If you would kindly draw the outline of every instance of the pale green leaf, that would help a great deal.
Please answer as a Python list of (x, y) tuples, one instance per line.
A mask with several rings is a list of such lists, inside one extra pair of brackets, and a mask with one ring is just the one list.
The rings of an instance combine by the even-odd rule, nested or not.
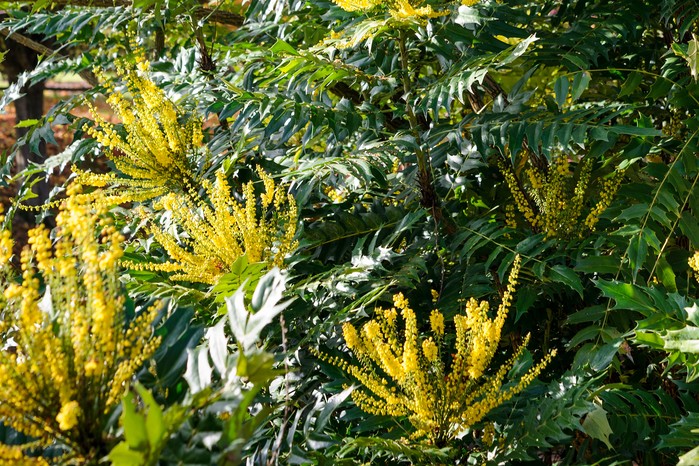
[(583, 429), (587, 435), (595, 439), (602, 441), (608, 448), (612, 450), (614, 449), (609, 438), (612, 432), (607, 416), (607, 412), (599, 405), (595, 410), (587, 414), (582, 424)]

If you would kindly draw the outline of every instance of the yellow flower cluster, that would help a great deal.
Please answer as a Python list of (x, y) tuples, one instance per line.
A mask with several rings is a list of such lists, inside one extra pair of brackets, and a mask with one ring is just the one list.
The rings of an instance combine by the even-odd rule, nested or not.
[(449, 14), (448, 11), (435, 12), (430, 5), (421, 6), (417, 6), (406, 0), (391, 0), (387, 1), (381, 0), (332, 0), (339, 6), (346, 11), (350, 12), (361, 11), (368, 11), (380, 6), (387, 6), (389, 12), (394, 19), (399, 20), (410, 20), (412, 19), (423, 20), (427, 18), (432, 18)]
[(124, 65), (117, 68), (118, 77), (123, 78), (125, 89), (117, 89), (116, 83), (102, 77), (109, 94), (107, 101), (123, 124), (123, 132), (101, 117), (92, 103), (87, 103), (95, 121), (95, 126), (83, 128), (102, 145), (108, 149), (107, 155), (117, 168), (117, 173), (98, 174), (76, 170), (78, 184), (105, 189), (94, 201), (111, 205), (156, 198), (170, 192), (195, 192), (199, 182), (189, 158), (208, 155), (203, 144), (202, 122), (194, 117), (183, 123), (176, 106), (147, 75), (149, 64), (142, 58), (136, 67)]
[(257, 170), (265, 190), (257, 199), (252, 180), (243, 187), (244, 204), (237, 201), (231, 196), (231, 190), (223, 172), (218, 172), (213, 185), (205, 179), (202, 183), (208, 195), (209, 204), (190, 196), (179, 196), (171, 193), (162, 197), (154, 206), (169, 211), (173, 219), (184, 231), (186, 239), (179, 241), (170, 233), (151, 223), (149, 229), (155, 240), (164, 247), (171, 259), (169, 263), (123, 263), (132, 268), (176, 272), (171, 279), (214, 284), (227, 271), (239, 257), (246, 255), (249, 262), (267, 262), (276, 266), (282, 266), (284, 258), (296, 248), (297, 209), (294, 198), (274, 183), (271, 177), (262, 170)]
[(390, 13), (393, 18), (399, 20), (407, 20), (414, 19), (423, 20), (427, 18), (433, 18), (449, 14), (449, 11), (443, 11), (435, 12), (429, 4), (421, 7), (415, 7), (407, 0), (394, 0), (389, 10)]
[(341, 190), (339, 190), (330, 185), (323, 188), (323, 192), (328, 198), (332, 203), (341, 203), (345, 201), (347, 197), (347, 194)]
[[(12, 258), (13, 252), (13, 247), (14, 243), (13, 241), (11, 231), (4, 229), (0, 233), (0, 265), (9, 263), (10, 259)], [(0, 203), (0, 225), (5, 224), (4, 208)]]
[(381, 0), (336, 0), (335, 3), (339, 6), (346, 11), (350, 12), (361, 11), (367, 11), (374, 8), (382, 3)]
[(610, 205), (619, 187), (623, 177), (623, 172), (617, 172), (603, 183), (600, 193), (600, 199), (587, 216), (585, 220), (585, 225), (590, 231), (594, 230), (600, 216)]
[[(16, 283), (12, 280), (3, 283), (3, 296), (6, 301), (0, 326), (0, 421), (36, 441), (18, 448), (0, 445), (0, 461), (23, 450), (45, 447), (59, 442), (77, 462), (95, 460), (105, 453), (103, 440), (99, 434), (106, 418), (119, 401), (129, 380), (158, 347), (159, 339), (153, 337), (152, 324), (158, 313), (157, 305), (142, 312), (131, 322), (126, 322), (124, 297), (121, 290), (116, 262), (121, 257), (123, 237), (103, 213), (82, 202), (78, 186), (70, 186), (69, 196), (57, 217), (57, 240), (53, 245), (47, 229), (41, 226), (30, 231), (28, 243), (21, 255), (22, 280)], [(21, 456), (29, 465), (34, 460)]]
[[(589, 188), (592, 165), (592, 159), (586, 159), (580, 162), (576, 181), (567, 156), (560, 154), (554, 157), (546, 170), (530, 166), (524, 170), (527, 179), (521, 181), (511, 168), (500, 160), (498, 165), (513, 196), (515, 206), (533, 229), (544, 232), (548, 238), (570, 238), (574, 236), (581, 236), (587, 231), (593, 230), (600, 216), (609, 206), (624, 174), (620, 171), (603, 183), (599, 200), (584, 219), (581, 218)], [(508, 226), (516, 226), (512, 205), (508, 206), (506, 212), (506, 222)]]
[[(488, 370), (500, 341), (502, 328), (510, 307), (520, 265), (519, 256), (513, 265), (507, 290), (494, 318), (488, 318), (488, 303), (469, 300), (464, 314), (455, 316), (454, 323), (456, 332), (455, 347), (448, 349), (443, 315), (434, 309), (430, 316), (431, 336), (421, 339), (418, 334), (416, 315), (402, 294), (394, 295), (394, 307), (390, 309), (377, 309), (375, 318), (368, 322), (359, 330), (349, 323), (343, 324), (343, 334), (346, 344), (358, 360), (358, 364), (351, 364), (339, 358), (325, 358), (355, 377), (362, 386), (353, 392), (353, 400), (362, 409), (375, 415), (406, 416), (415, 428), (414, 438), (425, 437), (434, 444), (443, 445), (461, 432), (483, 419), (487, 413), (525, 388), (541, 371), (555, 354), (555, 350), (545, 356), (543, 360), (533, 367), (515, 384), (503, 389), (504, 377), (526, 348), (528, 337), (513, 356), (493, 373)], [(405, 324), (400, 329), (396, 317), (399, 312)], [(450, 354), (452, 361), (445, 361)]]
[[(267, 173), (259, 172), (265, 190), (257, 199), (252, 181), (243, 187), (244, 204), (235, 200), (224, 174), (218, 173), (214, 184), (200, 177), (193, 168), (196, 157), (208, 157), (208, 151), (203, 143), (202, 122), (192, 117), (184, 124), (177, 108), (147, 76), (148, 63), (142, 59), (136, 67), (119, 65), (117, 71), (125, 83), (125, 89), (117, 89), (113, 83), (103, 78), (110, 92), (107, 101), (122, 121), (123, 131), (119, 131), (100, 116), (92, 105), (88, 104), (96, 122), (95, 127), (86, 127), (86, 131), (109, 150), (108, 155), (117, 169), (114, 173), (98, 174), (74, 170), (77, 174), (76, 183), (98, 189), (79, 196), (99, 208), (121, 203), (151, 201), (155, 210), (167, 210), (174, 223), (174, 229), (163, 230), (152, 221), (147, 229), (163, 247), (171, 258), (170, 262), (158, 264), (121, 262), (130, 268), (174, 272), (171, 279), (215, 284), (220, 276), (228, 271), (236, 260), (245, 254), (249, 262), (267, 262), (281, 267), (283, 259), (296, 247), (295, 239), (297, 216), (294, 198), (278, 187)], [(134, 211), (149, 216), (143, 208)]]
[(693, 256), (689, 258), (688, 263), (690, 267), (694, 272), (694, 273), (699, 275), (699, 251), (696, 251)]

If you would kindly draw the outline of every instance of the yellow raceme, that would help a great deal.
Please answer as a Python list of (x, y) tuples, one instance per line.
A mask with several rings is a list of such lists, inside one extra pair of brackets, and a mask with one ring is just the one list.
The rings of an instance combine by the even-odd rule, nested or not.
[(623, 172), (618, 172), (603, 182), (599, 194), (599, 199), (584, 216), (585, 205), (587, 200), (592, 167), (592, 159), (586, 159), (580, 162), (576, 181), (570, 167), (570, 163), (566, 155), (560, 154), (553, 157), (549, 166), (545, 169), (529, 166), (523, 172), (523, 179), (519, 179), (510, 167), (500, 160), (498, 166), (513, 197), (514, 205), (506, 206), (505, 220), (508, 226), (515, 228), (517, 224), (514, 214), (515, 207), (532, 228), (543, 233), (549, 238), (570, 238), (576, 236), (581, 237), (586, 231), (593, 231), (601, 215), (610, 205), (623, 177)]
[[(430, 316), (431, 335), (421, 338), (418, 332), (416, 314), (402, 294), (394, 295), (394, 307), (390, 309), (377, 309), (375, 318), (364, 324), (360, 330), (349, 323), (343, 324), (343, 335), (347, 346), (355, 356), (357, 363), (350, 363), (342, 359), (318, 354), (344, 370), (359, 382), (360, 387), (352, 393), (354, 402), (364, 411), (377, 415), (401, 417), (406, 416), (415, 429), (412, 438), (426, 438), (432, 443), (440, 446), (483, 419), (489, 411), (508, 400), (527, 386), (551, 360), (556, 352), (552, 351), (509, 388), (502, 388), (507, 373), (522, 354), (528, 342), (528, 337), (507, 362), (495, 370), (490, 366), (500, 341), (502, 328), (511, 305), (520, 263), (519, 256), (513, 266), (506, 292), (494, 318), (488, 316), (488, 302), (471, 299), (466, 304), (465, 312), (453, 318), (456, 335), (454, 346), (450, 348), (445, 337), (444, 316), (434, 309)], [(402, 317), (403, 325), (399, 328), (397, 314)]]
[(284, 258), (296, 247), (297, 210), (294, 198), (274, 182), (268, 174), (258, 171), (264, 190), (260, 196), (256, 196), (253, 182), (246, 184), (242, 190), (243, 202), (237, 201), (223, 172), (218, 172), (214, 183), (198, 176), (192, 166), (207, 164), (208, 151), (203, 143), (202, 122), (193, 117), (185, 120), (174, 103), (148, 77), (148, 63), (142, 59), (136, 67), (119, 65), (117, 74), (125, 82), (122, 89), (103, 77), (110, 93), (107, 101), (122, 122), (121, 130), (103, 119), (89, 103), (96, 125), (86, 129), (106, 150), (117, 171), (105, 174), (90, 173), (74, 169), (77, 175), (76, 182), (96, 189), (80, 196), (94, 205), (105, 207), (128, 202), (150, 203), (156, 212), (168, 212), (176, 228), (167, 230), (157, 223), (155, 216), (144, 209), (135, 209), (136, 214), (151, 220), (146, 230), (167, 252), (170, 261), (164, 263), (120, 262), (133, 269), (170, 272), (172, 279), (213, 284), (242, 256), (246, 255), (249, 262), (264, 262), (281, 267)]
[(117, 69), (118, 76), (123, 79), (123, 87), (119, 87), (113, 82), (102, 75), (102, 80), (109, 94), (107, 101), (122, 123), (121, 131), (102, 117), (91, 103), (87, 103), (95, 121), (94, 126), (84, 126), (86, 131), (107, 149), (106, 153), (116, 168), (116, 173), (98, 174), (76, 170), (78, 184), (104, 189), (94, 201), (109, 205), (141, 201), (157, 198), (169, 192), (196, 192), (201, 178), (195, 173), (193, 160), (209, 157), (203, 142), (202, 122), (194, 117), (185, 119), (176, 106), (148, 76), (148, 62), (142, 59), (137, 66), (120, 65)]
[(104, 213), (80, 201), (79, 187), (73, 186), (57, 218), (57, 241), (52, 243), (47, 229), (41, 226), (29, 232), (29, 244), (21, 254), (21, 281), (6, 280), (2, 283), (4, 306), (0, 328), (2, 347), (0, 351), (0, 421), (36, 441), (20, 446), (0, 445), (0, 464), (47, 464), (44, 460), (24, 456), (25, 451), (60, 444), (66, 452), (64, 457), (55, 460), (82, 463), (95, 460), (105, 454), (105, 443), (101, 435), (103, 423), (120, 400), (130, 379), (157, 348), (160, 339), (153, 336), (152, 324), (158, 312), (156, 305), (140, 313), (128, 324), (125, 320), (125, 302), (120, 285), (117, 261), (122, 255), (121, 245), (124, 239)]
[(359, 11), (364, 12), (369, 11), (377, 7), (383, 6), (387, 7), (390, 14), (395, 20), (423, 20), (430, 18), (447, 15), (450, 11), (441, 11), (437, 12), (433, 10), (431, 5), (420, 6), (425, 2), (412, 3), (407, 0), (391, 0), (387, 1), (375, 0), (332, 0), (339, 6), (346, 11), (351, 12)]
[(171, 193), (161, 198), (155, 205), (171, 213), (173, 221), (183, 230), (185, 240), (179, 240), (169, 232), (152, 222), (148, 230), (169, 255), (170, 261), (166, 263), (137, 263), (129, 262), (124, 264), (131, 268), (172, 272), (171, 279), (176, 280), (214, 284), (224, 275), (239, 257), (246, 255), (249, 262), (265, 262), (275, 266), (282, 266), (284, 258), (296, 248), (295, 236), (298, 215), (294, 198), (274, 182), (271, 177), (262, 170), (257, 170), (265, 190), (256, 197), (253, 181), (243, 187), (243, 203), (233, 198), (230, 187), (223, 173), (218, 171), (215, 183), (202, 182), (209, 202), (199, 198)]

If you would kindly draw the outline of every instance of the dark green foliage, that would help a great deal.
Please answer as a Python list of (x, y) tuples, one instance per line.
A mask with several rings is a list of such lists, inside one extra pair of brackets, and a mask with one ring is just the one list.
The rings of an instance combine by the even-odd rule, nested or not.
[[(282, 298), (278, 287), (264, 276), (265, 264), (250, 264), (243, 256), (215, 287), (170, 281), (166, 273), (126, 271), (126, 287), (135, 299), (168, 298), (170, 311), (157, 331), (164, 339), (152, 365), (138, 376), (143, 387), (125, 399), (124, 443), (113, 454), (170, 464), (242, 463), (288, 464), (675, 464), (698, 440), (699, 317), (696, 313), (699, 283), (687, 263), (699, 246), (699, 164), (699, 85), (696, 80), (699, 9), (696, 0), (638, 0), (482, 1), (468, 8), (458, 2), (428, 2), (442, 16), (399, 21), (383, 6), (368, 12), (349, 12), (329, 1), (253, 0), (243, 8), (228, 0), (209, 10), (196, 1), (151, 0), (86, 6), (79, 2), (37, 2), (33, 11), (8, 7), (7, 32), (40, 36), (56, 50), (2, 93), (0, 107), (14, 101), (25, 83), (48, 79), (64, 72), (114, 71), (114, 56), (132, 58), (137, 47), (148, 51), (153, 78), (182, 109), (182, 119), (197, 114), (207, 119), (205, 141), (211, 156), (193, 169), (206, 180), (223, 171), (237, 194), (260, 166), (292, 192), (299, 208), (299, 248), (286, 260), (286, 296), (295, 298), (280, 315), (268, 319), (253, 313), (224, 332), (221, 319), (234, 292), (259, 312), (263, 298)], [(402, 291), (414, 306), (421, 331), (428, 330), (430, 310), (441, 309), (449, 327), (470, 296), (499, 304), (515, 255), (523, 257), (517, 293), (504, 330), (498, 362), (531, 333), (530, 352), (519, 373), (554, 347), (560, 354), (533, 385), (444, 448), (412, 442), (408, 420), (369, 415), (353, 406), (350, 377), (314, 354), (312, 349), (350, 360), (340, 328), (348, 320), (360, 328), (378, 306), (391, 307), (391, 295)], [(579, 220), (565, 239), (553, 237), (515, 212), (516, 226), (506, 220), (514, 199), (498, 165), (510, 168), (520, 186), (528, 186), (527, 166), (547, 171), (558, 156), (570, 161), (569, 180), (578, 180), (584, 160), (593, 166), (582, 207), (586, 214), (605, 196), (605, 183), (618, 173), (619, 189), (591, 231)], [(19, 142), (37, 151), (42, 142), (53, 143), (56, 125), (70, 125), (76, 140), (67, 150), (23, 172), (37, 177), (75, 163), (85, 169), (95, 166), (97, 145), (82, 132), (89, 120), (70, 114), (84, 98), (93, 102), (104, 89), (97, 87), (59, 103), (42, 120), (26, 122), (30, 132)], [(166, 252), (148, 237), (133, 204), (113, 208), (115, 222), (128, 236), (127, 258), (134, 262), (168, 261)], [(172, 416), (159, 423), (163, 438), (138, 443), (129, 437), (153, 412)], [(259, 319), (266, 324), (254, 343), (239, 336)], [(222, 357), (238, 370), (234, 385), (231, 373), (220, 372)], [(10, 176), (13, 152), (5, 156), (2, 173)], [(31, 181), (25, 181), (20, 196), (28, 197)], [(493, 444), (482, 432), (494, 428)], [(2, 429), (8, 444), (15, 433)], [(691, 465), (696, 451), (681, 460)], [(110, 429), (118, 433), (116, 412)]]

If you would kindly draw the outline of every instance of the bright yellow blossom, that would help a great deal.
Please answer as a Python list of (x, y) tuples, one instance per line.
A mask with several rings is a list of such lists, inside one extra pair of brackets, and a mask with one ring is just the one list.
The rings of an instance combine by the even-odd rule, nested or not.
[[(506, 389), (502, 388), (505, 377), (526, 347), (528, 336), (511, 359), (494, 371), (488, 370), (501, 337), (501, 330), (510, 307), (520, 263), (519, 256), (513, 265), (507, 290), (494, 318), (488, 318), (488, 304), (471, 299), (467, 304), (465, 314), (455, 316), (456, 339), (454, 348), (439, 350), (449, 340), (444, 338), (444, 317), (436, 310), (430, 317), (432, 336), (422, 339), (418, 336), (416, 315), (401, 292), (394, 296), (394, 305), (400, 309), (404, 324), (402, 332), (392, 323), (386, 322), (387, 312), (377, 308), (375, 318), (365, 324), (360, 334), (350, 323), (344, 323), (343, 330), (347, 345), (358, 360), (358, 364), (351, 364), (339, 358), (323, 357), (349, 373), (362, 385), (352, 393), (354, 402), (365, 411), (377, 415), (406, 416), (415, 428), (414, 438), (426, 437), (435, 444), (442, 446), (455, 436), (484, 418), (489, 411), (508, 400), (527, 386), (541, 371), (555, 354), (555, 350), (548, 354), (518, 381)], [(448, 362), (442, 360), (439, 355), (452, 354), (452, 360)]]
[(17, 447), (0, 444), (0, 465), (10, 455), (18, 456), (13, 464), (45, 464), (23, 453), (30, 450), (33, 456), (43, 448), (59, 444), (76, 463), (96, 462), (104, 455), (105, 441), (99, 434), (106, 420), (122, 397), (129, 381), (157, 347), (159, 339), (153, 337), (152, 324), (158, 313), (158, 305), (139, 312), (134, 319), (127, 319), (118, 269), (114, 257), (120, 257), (124, 238), (104, 215), (104, 211), (84, 203), (78, 185), (68, 187), (69, 195), (56, 219), (57, 239), (52, 246), (48, 230), (41, 226), (29, 232), (29, 245), (21, 253), (21, 281), (6, 280), (2, 283), (4, 303), (3, 320), (0, 325), (0, 420), (6, 425), (35, 440)]
[(699, 274), (699, 251), (696, 251), (693, 256), (689, 258), (688, 263), (691, 269), (697, 274)]
[(223, 173), (217, 172), (215, 185), (203, 180), (202, 184), (208, 195), (208, 203), (198, 197), (180, 196), (170, 192), (155, 205), (169, 212), (175, 223), (181, 227), (186, 236), (186, 241), (179, 241), (175, 236), (152, 223), (148, 229), (154, 238), (167, 252), (172, 261), (165, 263), (123, 263), (131, 268), (174, 272), (170, 279), (215, 284), (223, 273), (228, 272), (237, 259), (245, 255), (250, 263), (265, 262), (275, 266), (282, 266), (285, 257), (296, 248), (295, 238), (297, 219), (297, 212), (294, 198), (274, 182), (270, 176), (260, 169), (259, 174), (265, 190), (259, 197), (259, 210), (253, 182), (247, 183), (243, 188), (244, 204), (233, 198), (231, 189)]
[(436, 337), (441, 339), (444, 333), (444, 318), (442, 314), (437, 310), (433, 310), (430, 315), (430, 321), (431, 329), (433, 333)]
[(449, 14), (448, 11), (435, 12), (430, 5), (420, 6), (414, 4), (407, 0), (332, 0), (339, 6), (346, 11), (351, 12), (359, 11), (366, 12), (378, 7), (383, 6), (387, 7), (390, 14), (395, 20), (422, 20)]
[(80, 415), (81, 411), (80, 406), (77, 401), (74, 400), (67, 403), (62, 406), (60, 411), (56, 417), (56, 420), (59, 424), (59, 429), (65, 431), (71, 430), (73, 428), (78, 424), (78, 419)]
[(511, 168), (501, 161), (497, 164), (513, 197), (514, 205), (506, 205), (506, 224), (513, 228), (517, 226), (514, 214), (514, 206), (534, 230), (542, 231), (547, 237), (569, 238), (575, 236), (582, 236), (584, 232), (593, 230), (601, 214), (609, 207), (624, 174), (620, 171), (602, 183), (598, 201), (584, 218), (582, 216), (588, 196), (592, 166), (592, 159), (584, 159), (578, 163), (579, 168), (575, 173), (571, 171), (569, 158), (565, 153), (552, 156), (551, 164), (545, 168), (530, 166), (523, 170), (525, 176), (521, 180)]
[(109, 91), (107, 101), (122, 122), (123, 131), (118, 131), (114, 125), (102, 118), (91, 103), (87, 103), (95, 121), (95, 126), (85, 126), (86, 131), (107, 149), (106, 154), (114, 164), (117, 172), (98, 174), (74, 169), (79, 184), (103, 189), (92, 200), (109, 206), (129, 202), (138, 202), (159, 197), (170, 192), (195, 193), (201, 178), (195, 173), (194, 164), (198, 158), (208, 157), (208, 152), (203, 144), (202, 122), (194, 117), (185, 117), (158, 86), (147, 76), (148, 63), (143, 59), (136, 68), (130, 65), (118, 65), (116, 74), (124, 80), (124, 88), (103, 76), (102, 80)]

